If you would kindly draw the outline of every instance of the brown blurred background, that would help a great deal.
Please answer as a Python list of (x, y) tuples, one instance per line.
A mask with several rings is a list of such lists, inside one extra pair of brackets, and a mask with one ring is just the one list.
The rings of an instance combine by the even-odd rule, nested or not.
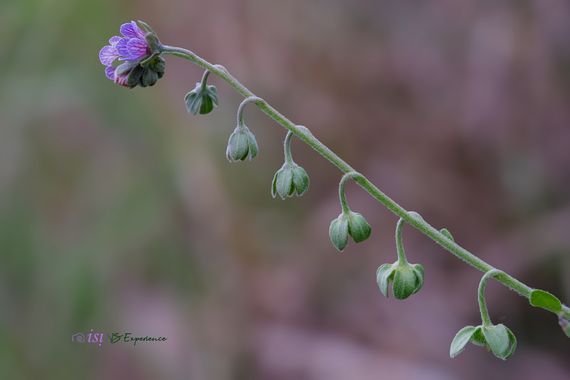
[[(96, 54), (124, 21), (141, 18), (153, 26), (164, 43), (190, 48), (214, 63), (221, 63), (246, 85), (296, 122), (308, 126), (319, 138), (406, 208), (418, 211), (436, 227), (449, 227), (458, 243), (532, 286), (545, 288), (570, 301), (570, 3), (565, 0), (505, 1), (260, 0), (159, 1), (1, 0), (0, 11), (0, 379), (129, 379), (256, 380), (481, 379), (570, 379), (570, 345), (551, 314), (529, 307), (526, 301), (492, 282), (487, 293), (492, 318), (511, 327), (520, 341), (515, 357), (504, 363), (474, 345), (453, 361), (448, 356), (450, 340), (463, 325), (480, 323), (475, 293), (480, 275), (409, 227), (403, 232), (409, 260), (426, 265), (426, 281), (421, 293), (404, 302), (382, 298), (374, 276), (378, 265), (396, 260), (393, 233), (397, 219), (353, 184), (347, 186), (350, 206), (365, 215), (374, 228), (370, 240), (337, 253), (328, 241), (328, 224), (339, 212), (337, 189), (340, 172), (303, 144), (293, 141), (293, 156), (311, 175), (311, 188), (303, 198), (283, 201), (270, 198), (270, 182), (281, 163), (284, 130), (252, 107), (245, 116), (260, 145), (260, 155), (251, 163), (230, 165), (223, 156), (240, 98), (216, 78), (222, 104), (210, 117), (187, 116), (182, 99), (202, 73), (188, 62), (169, 57), (166, 76), (154, 88), (127, 90), (106, 80)], [(72, 333), (92, 330), (168, 337), (167, 343), (97, 346), (70, 342)]]

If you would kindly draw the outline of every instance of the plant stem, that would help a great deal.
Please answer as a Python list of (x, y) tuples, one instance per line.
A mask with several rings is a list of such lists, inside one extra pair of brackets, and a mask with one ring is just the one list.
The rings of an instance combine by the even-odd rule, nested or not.
[(404, 219), (400, 218), (397, 223), (395, 235), (396, 243), (396, 247), (398, 258), (398, 264), (400, 265), (404, 265), (408, 264), (403, 244), (402, 232), (403, 228), (405, 222)]
[(342, 211), (346, 216), (350, 211), (350, 209), (347, 202), (346, 197), (345, 188), (346, 182), (350, 179), (352, 179), (363, 176), (354, 171), (351, 171), (351, 172), (344, 174), (339, 183), (339, 198), (342, 210)]
[(207, 81), (210, 74), (210, 72), (209, 70), (205, 70), (202, 77), (201, 82), (201, 89), (203, 90), (205, 89), (207, 85)]
[(284, 154), (285, 162), (290, 165), (294, 163), (291, 152), (291, 142), (293, 135), (292, 131), (288, 131), (283, 143), (284, 147)]
[(484, 326), (488, 326), (492, 325), (492, 323), (488, 310), (485, 297), (485, 290), (489, 279), (503, 273), (501, 270), (493, 269), (484, 274), (484, 275), (480, 281), (478, 289), (478, 300), (482, 322)]
[(240, 104), (238, 108), (237, 115), (237, 125), (242, 127), (243, 123), (243, 114), (245, 107), (246, 106), (250, 103), (264, 102), (261, 98), (252, 95), (243, 100)]
[[(242, 84), (226, 70), (223, 66), (212, 64), (191, 51), (181, 48), (164, 45), (160, 48), (162, 53), (177, 56), (188, 60), (218, 76), (225, 81), (238, 93), (247, 98), (255, 97), (258, 99), (255, 103), (261, 111), (293, 134), (312, 148), (344, 173), (356, 172), (353, 168), (313, 135), (307, 128), (296, 125), (265, 101), (256, 97), (254, 93)], [(487, 272), (495, 268), (445, 236), (422, 218), (416, 218), (411, 215), (401, 206), (385, 194), (364, 176), (359, 175), (354, 180), (375, 199), (396, 215), (440, 245), (446, 250), (473, 267), (483, 272)], [(511, 276), (503, 272), (496, 276), (497, 281), (522, 296), (528, 299), (532, 288)], [(566, 315), (570, 315), (570, 308), (563, 304), (563, 311)]]

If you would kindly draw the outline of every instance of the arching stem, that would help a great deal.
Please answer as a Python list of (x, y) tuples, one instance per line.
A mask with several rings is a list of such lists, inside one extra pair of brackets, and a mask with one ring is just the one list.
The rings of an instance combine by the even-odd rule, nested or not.
[(285, 162), (290, 165), (294, 163), (291, 152), (291, 141), (294, 134), (290, 131), (289, 130), (284, 140), (284, 152)]
[(403, 228), (405, 222), (404, 219), (400, 218), (397, 223), (395, 235), (396, 242), (396, 246), (398, 258), (398, 264), (401, 265), (407, 265), (408, 263), (405, 253), (403, 242), (402, 234)]
[(243, 122), (243, 113), (245, 108), (248, 104), (253, 103), (263, 102), (263, 99), (260, 98), (255, 96), (249, 96), (241, 102), (238, 108), (237, 115), (237, 125), (241, 127), (244, 123)]
[(492, 323), (488, 310), (485, 297), (485, 290), (489, 279), (503, 273), (502, 271), (496, 269), (492, 269), (484, 274), (479, 284), (478, 291), (478, 300), (483, 326), (488, 326), (492, 325)]
[(360, 174), (354, 171), (351, 171), (351, 172), (344, 174), (339, 183), (339, 198), (341, 205), (343, 214), (348, 214), (350, 210), (346, 199), (345, 188), (346, 183), (349, 179), (353, 179), (361, 176)]

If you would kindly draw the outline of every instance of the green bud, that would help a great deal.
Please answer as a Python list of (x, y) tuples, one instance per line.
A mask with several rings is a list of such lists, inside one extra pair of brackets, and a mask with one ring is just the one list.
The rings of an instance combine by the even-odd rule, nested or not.
[(304, 169), (295, 163), (288, 163), (286, 162), (274, 175), (272, 183), (272, 189), (271, 193), (274, 198), (278, 195), (283, 199), (294, 196), (302, 196), (307, 191), (309, 184), (309, 179), (308, 175)]
[(442, 228), (439, 232), (450, 240), (454, 241), (454, 239), (450, 231), (446, 228)]
[(342, 251), (346, 246), (348, 242), (348, 219), (344, 213), (341, 213), (338, 217), (331, 222), (329, 229), (329, 236), (332, 243), (338, 251)]
[(341, 251), (346, 247), (349, 235), (351, 236), (354, 242), (358, 243), (367, 239), (371, 233), (371, 227), (363, 216), (359, 213), (348, 210), (348, 212), (342, 212), (336, 219), (332, 221), (329, 230), (329, 236), (331, 241), (336, 248)]
[(371, 233), (371, 227), (363, 216), (359, 213), (350, 211), (348, 215), (348, 232), (355, 242), (358, 243), (368, 239)]
[(379, 267), (377, 271), (377, 283), (380, 290), (385, 297), (389, 297), (389, 285), (392, 284), (394, 297), (401, 300), (405, 299), (418, 292), (423, 287), (424, 273), (423, 265), (417, 264), (401, 263), (398, 261), (392, 264), (384, 264)]
[(502, 324), (496, 325), (480, 325), (476, 327), (472, 326), (467, 326), (461, 329), (456, 335), (451, 343), (450, 352), (450, 357), (454, 358), (458, 355), (465, 349), (466, 345), (470, 342), (476, 345), (484, 346), (498, 358), (505, 360), (509, 358), (513, 354), (516, 349), (517, 344), (516, 337), (509, 328)]
[(229, 138), (226, 153), (226, 157), (230, 162), (245, 161), (246, 159), (250, 160), (256, 157), (258, 153), (258, 146), (254, 135), (245, 124), (242, 124), (237, 126)]
[(212, 85), (208, 85), (197, 82), (195, 89), (194, 89), (186, 94), (185, 99), (186, 107), (188, 112), (194, 115), (201, 114), (209, 114), (214, 108), (218, 106), (218, 96), (216, 87)]
[(128, 75), (127, 84), (130, 87), (134, 87), (141, 84), (143, 75), (144, 74), (146, 70), (140, 65), (136, 65), (130, 72)]

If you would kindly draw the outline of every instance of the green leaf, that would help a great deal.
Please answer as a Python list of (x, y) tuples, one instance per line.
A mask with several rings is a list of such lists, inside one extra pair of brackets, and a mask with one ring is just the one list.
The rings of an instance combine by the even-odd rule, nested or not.
[(562, 311), (562, 305), (560, 300), (556, 297), (550, 293), (539, 289), (535, 289), (531, 292), (529, 300), (531, 305), (535, 307), (539, 307), (549, 311), (557, 314)]
[(472, 326), (466, 326), (460, 330), (455, 336), (451, 344), (450, 349), (450, 357), (453, 358), (460, 354), (464, 350), (466, 346), (471, 340), (473, 335), (477, 329), (476, 327)]
[(446, 228), (442, 228), (439, 232), (446, 237), (451, 240), (454, 241), (454, 239), (450, 231)]

